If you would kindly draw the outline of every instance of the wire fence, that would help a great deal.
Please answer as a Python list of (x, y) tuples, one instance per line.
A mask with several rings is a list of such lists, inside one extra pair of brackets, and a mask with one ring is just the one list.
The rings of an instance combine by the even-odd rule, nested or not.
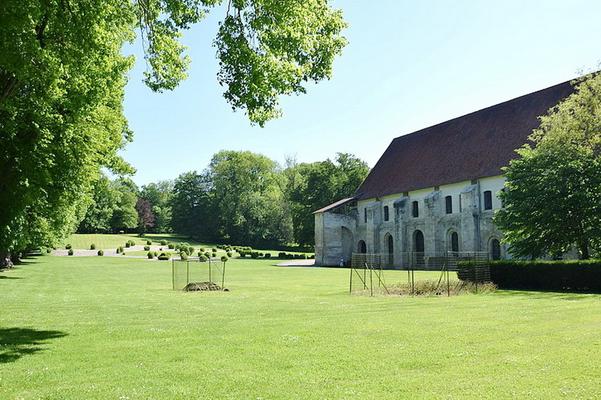
[[(478, 275), (470, 282), (481, 283), (490, 282), (490, 272), (485, 262), (489, 259), (487, 252), (448, 252), (435, 253), (413, 252), (404, 252), (397, 255), (377, 253), (354, 253), (351, 258), (351, 264), (349, 282), (349, 293), (363, 293), (372, 296), (376, 294), (390, 294), (400, 288), (406, 289), (411, 294), (416, 294), (416, 287), (428, 286), (430, 291), (437, 294), (445, 292), (449, 295), (461, 288), (462, 282), (456, 285), (457, 280), (451, 277), (451, 273), (459, 270), (458, 266), (460, 261), (469, 261), (476, 264), (475, 268), (470, 268), (471, 273)], [(399, 284), (401, 275), (399, 270), (407, 271), (407, 285)], [(420, 272), (422, 282), (416, 284), (420, 277), (416, 281), (416, 272)], [(387, 284), (386, 277), (392, 278)], [(476, 285), (475, 290), (479, 290)]]
[(213, 260), (202, 261), (196, 260), (174, 260), (172, 262), (172, 276), (173, 290), (183, 290), (191, 283), (208, 283), (217, 285), (223, 290), (225, 283), (225, 263)]

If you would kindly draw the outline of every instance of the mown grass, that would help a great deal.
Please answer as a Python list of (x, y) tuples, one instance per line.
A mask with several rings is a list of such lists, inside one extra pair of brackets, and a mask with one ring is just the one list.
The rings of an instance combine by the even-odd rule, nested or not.
[[(143, 238), (135, 234), (73, 234), (66, 239), (60, 248), (64, 248), (65, 244), (71, 244), (74, 249), (90, 249), (90, 244), (95, 244), (96, 249), (114, 249), (120, 246), (124, 246), (128, 240), (133, 240), (138, 245), (145, 245), (147, 240), (153, 241), (153, 245), (159, 245), (163, 240), (169, 243), (180, 243), (185, 242), (192, 246), (197, 250), (201, 247), (210, 252), (212, 248), (215, 248), (217, 244), (213, 243), (207, 243), (199, 242), (183, 236), (174, 234), (163, 233), (161, 234), (146, 234)], [(273, 256), (277, 255), (279, 251), (271, 249), (255, 249), (258, 251), (266, 253), (269, 252)], [(290, 251), (285, 251), (288, 253), (296, 254), (304, 252)], [(176, 250), (169, 250), (165, 244), (164, 250), (173, 252)], [(225, 253), (224, 251), (218, 250), (218, 253)]]
[[(367, 399), (598, 398), (601, 378), (601, 299), (598, 295), (510, 292), (450, 297), (369, 297), (348, 295), (348, 270), (336, 269), (273, 267), (273, 261), (239, 260), (228, 261), (226, 285), (231, 292), (185, 293), (172, 291), (170, 263), (105, 257), (45, 257), (32, 260), (17, 269), (0, 274), (3, 303), (0, 315), (0, 399)], [(406, 274), (391, 272), (386, 277), (388, 282), (406, 279)]]

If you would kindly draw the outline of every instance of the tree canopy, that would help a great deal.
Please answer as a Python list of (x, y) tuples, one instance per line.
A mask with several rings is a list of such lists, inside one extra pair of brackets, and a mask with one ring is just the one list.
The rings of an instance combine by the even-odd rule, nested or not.
[(541, 126), (531, 134), (532, 144), (527, 144), (518, 150), (519, 157), (511, 162), (505, 170), (507, 181), (505, 191), (500, 194), (504, 207), (495, 215), (495, 221), (502, 230), (513, 254), (522, 257), (559, 256), (575, 247), (581, 258), (589, 258), (592, 250), (601, 250), (601, 75), (594, 74), (579, 82), (574, 93), (541, 118)]
[(226, 2), (222, 0), (5, 0), (0, 3), (0, 169), (0, 259), (3, 264), (10, 252), (44, 244), (51, 244), (74, 229), (82, 218), (90, 201), (92, 188), (103, 167), (120, 174), (134, 171), (117, 153), (132, 137), (122, 110), (124, 89), (133, 58), (121, 54), (124, 43), (134, 41), (137, 29), (141, 32), (148, 69), (145, 74), (145, 83), (154, 91), (174, 89), (185, 76), (189, 60), (180, 39), (182, 32), (203, 18), (209, 10), (222, 5), (225, 16), (215, 40), (220, 67), (217, 79), (225, 88), (224, 96), (234, 109), (244, 109), (252, 122), (261, 125), (280, 114), (278, 96), (306, 92), (305, 82), (330, 78), (333, 60), (346, 44), (341, 32), (345, 25), (340, 12), (330, 8), (327, 0), (233, 0)]

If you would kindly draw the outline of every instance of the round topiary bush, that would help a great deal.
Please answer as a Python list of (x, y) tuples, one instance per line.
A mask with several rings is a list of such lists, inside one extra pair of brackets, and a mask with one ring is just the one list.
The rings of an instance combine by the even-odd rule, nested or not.
[(169, 243), (165, 240), (161, 240), (160, 243), (160, 245), (164, 246), (168, 244)]
[(194, 247), (190, 246), (187, 249), (188, 255), (190, 255), (191, 256), (194, 252)]
[(265, 253), (264, 258), (268, 259), (271, 258), (272, 254), (271, 256), (271, 253)]
[(147, 251), (151, 250), (150, 249), (150, 246), (146, 245), (148, 246), (144, 246), (144, 250)]
[(204, 254), (206, 258), (210, 258), (211, 254), (209, 252), (205, 252)]
[(212, 252), (215, 253), (217, 253), (217, 249), (216, 248), (212, 248)]
[(90, 246), (90, 250), (95, 250), (96, 248), (96, 246), (93, 242)]
[(199, 261), (202, 262), (206, 262), (208, 260), (207, 257), (206, 257), (203, 255), (199, 253), (200, 254), (199, 257)]
[(154, 253), (150, 251), (147, 253), (148, 260), (149, 259), (153, 259), (154, 255)]
[(204, 253), (205, 251), (205, 249), (201, 247), (199, 250), (200, 252)]
[(160, 260), (169, 260), (172, 254), (163, 252), (157, 257), (159, 261)]
[(156, 251), (153, 252), (153, 253), (155, 257), (157, 257), (159, 253)]
[(187, 260), (188, 258), (188, 254), (186, 252), (182, 251), (179, 255), (180, 255), (180, 259), (183, 260)]
[(69, 249), (68, 251), (68, 255), (71, 256), (73, 256), (74, 252), (73, 249)]
[(229, 250), (226, 254), (228, 258), (231, 258), (232, 256), (232, 252), (230, 251)]
[(222, 256), (221, 259), (221, 261), (225, 263), (226, 262), (228, 261), (228, 257), (226, 256)]
[(71, 244), (67, 244), (65, 247), (65, 249), (69, 250), (72, 249), (72, 245)]
[(103, 256), (104, 254), (103, 250), (101, 248), (99, 251), (98, 249), (97, 255), (99, 256)]
[(130, 242), (129, 241), (125, 243), (125, 247), (128, 248), (130, 247)]
[(175, 245), (173, 243), (169, 243), (168, 246), (169, 249), (175, 249)]
[(52, 249), (51, 251), (51, 248), (46, 248), (46, 253), (49, 253), (47, 254), (51, 253)]
[(213, 253), (212, 254), (212, 258), (216, 258), (217, 257), (217, 253), (215, 252)]
[(152, 241), (151, 240), (147, 240), (146, 243), (146, 244), (150, 246), (151, 244), (152, 246)]
[(119, 246), (116, 250), (116, 252), (117, 254), (122, 253), (123, 253), (124, 249), (122, 246)]
[(251, 258), (256, 259), (259, 257), (259, 252), (253, 251), (250, 253), (251, 257)]

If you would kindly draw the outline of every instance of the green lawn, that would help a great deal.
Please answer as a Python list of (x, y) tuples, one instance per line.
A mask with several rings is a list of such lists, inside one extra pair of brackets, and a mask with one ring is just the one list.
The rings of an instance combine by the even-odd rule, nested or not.
[[(589, 399), (601, 397), (601, 296), (593, 295), (506, 292), (450, 297), (382, 297), (348, 296), (348, 270), (338, 269), (271, 267), (273, 261), (231, 260), (227, 267), (227, 285), (231, 292), (185, 293), (172, 291), (170, 262), (102, 257), (43, 257), (35, 258), (17, 269), (0, 274), (3, 303), (0, 315), (0, 399), (463, 399), (468, 398)], [(388, 273), (387, 281), (394, 281), (394, 273)]]
[[(142, 238), (136, 234), (73, 234), (65, 240), (61, 248), (64, 248), (64, 245), (71, 244), (74, 249), (90, 249), (90, 244), (95, 244), (97, 249), (114, 249), (120, 246), (124, 246), (128, 240), (134, 240), (137, 245), (145, 245), (147, 240), (151, 240), (154, 245), (159, 245), (162, 240), (174, 243), (185, 242), (196, 248), (202, 247), (209, 252), (211, 248), (215, 248), (216, 243), (202, 243), (179, 235), (162, 233), (164, 234), (147, 234)], [(259, 249), (255, 249), (265, 253), (269, 252), (273, 256), (277, 255), (279, 251), (275, 250)], [(285, 251), (288, 253), (297, 254), (303, 252), (297, 252)], [(165, 247), (164, 250), (174, 252), (174, 250), (170, 250)], [(218, 249), (220, 255), (225, 252)]]

